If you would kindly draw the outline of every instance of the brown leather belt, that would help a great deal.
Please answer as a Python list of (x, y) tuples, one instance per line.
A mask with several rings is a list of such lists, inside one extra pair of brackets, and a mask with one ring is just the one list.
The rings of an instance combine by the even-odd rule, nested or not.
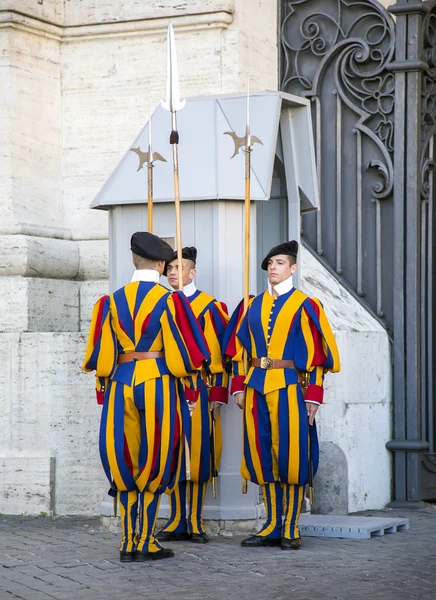
[(118, 364), (132, 362), (141, 360), (150, 359), (164, 358), (165, 356), (164, 352), (151, 351), (147, 352), (132, 352), (118, 355)]
[(254, 367), (259, 367), (266, 370), (273, 369), (281, 369), (290, 368), (295, 369), (294, 361), (290, 360), (284, 360), (272, 359), (268, 357), (263, 357), (259, 358), (253, 358), (251, 361), (251, 365)]

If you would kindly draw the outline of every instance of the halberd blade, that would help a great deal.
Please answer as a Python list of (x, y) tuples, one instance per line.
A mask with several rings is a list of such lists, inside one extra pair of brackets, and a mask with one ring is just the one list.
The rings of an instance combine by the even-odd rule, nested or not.
[(176, 48), (174, 32), (171, 21), (168, 26), (167, 39), (167, 70), (166, 93), (166, 100), (161, 102), (163, 108), (171, 112), (175, 112), (182, 109), (185, 105), (186, 99), (180, 100), (180, 92)]

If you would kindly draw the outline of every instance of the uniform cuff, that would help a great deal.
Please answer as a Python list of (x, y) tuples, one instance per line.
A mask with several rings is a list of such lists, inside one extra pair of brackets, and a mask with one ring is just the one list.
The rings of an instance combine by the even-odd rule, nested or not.
[(323, 404), (323, 397), (324, 391), (323, 387), (313, 384), (309, 384), (309, 385), (306, 391), (305, 397), (305, 401), (312, 402), (319, 404)]
[(213, 386), (210, 391), (210, 393), (209, 398), (210, 402), (217, 402), (223, 404), (227, 404), (228, 402), (228, 391), (227, 387), (219, 386)]
[(195, 390), (190, 387), (185, 386), (184, 391), (186, 400), (189, 402), (197, 402), (199, 394), (199, 390)]
[(239, 375), (232, 378), (231, 391), (229, 392), (233, 395), (237, 393), (245, 391), (244, 390), (244, 386), (245, 376), (241, 375)]
[(96, 389), (96, 394), (97, 404), (99, 405), (103, 405), (104, 403), (104, 399), (105, 393), (100, 391)]

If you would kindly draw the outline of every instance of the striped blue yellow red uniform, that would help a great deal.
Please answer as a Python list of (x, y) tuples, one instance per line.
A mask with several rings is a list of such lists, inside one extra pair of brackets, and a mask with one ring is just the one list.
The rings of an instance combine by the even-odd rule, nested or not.
[[(208, 483), (211, 479), (211, 451), (212, 415), (209, 408), (210, 402), (216, 401), (226, 405), (228, 400), (228, 387), (229, 377), (223, 365), (221, 348), (228, 320), (227, 307), (203, 291), (197, 290), (187, 298), (196, 317), (203, 331), (210, 351), (211, 361), (209, 367), (211, 376), (208, 390), (206, 377), (199, 378), (196, 393), (189, 386), (185, 390), (187, 398), (197, 402), (192, 412), (191, 435), (189, 442), (191, 479), (187, 482), (183, 476), (185, 472), (182, 468), (179, 483), (169, 492), (170, 517), (161, 531), (175, 533), (204, 533), (204, 526), (202, 518), (202, 510)], [(215, 421), (215, 462), (218, 469), (222, 450), (222, 435), (219, 413)]]
[[(196, 375), (205, 361), (209, 362), (209, 352), (202, 332), (183, 294), (171, 294), (160, 284), (142, 281), (136, 281), (99, 300), (94, 306), (83, 369), (96, 372), (98, 402), (103, 404), (99, 444), (102, 464), (112, 488), (119, 494), (122, 525), (121, 551), (130, 552), (135, 550), (153, 552), (161, 548), (154, 536), (154, 526), (161, 493), (176, 482), (180, 474), (183, 430), (187, 427), (189, 436), (190, 421), (181, 378)], [(118, 356), (133, 352), (164, 352), (164, 357), (119, 363)], [(137, 517), (139, 522), (138, 532), (136, 528)]]
[[(292, 539), (299, 537), (298, 521), (303, 495), (303, 487), (309, 479), (309, 447), (314, 474), (318, 468), (319, 452), (316, 426), (309, 427), (305, 400), (322, 404), (324, 375), (327, 371), (336, 372), (340, 369), (339, 355), (334, 337), (321, 303), (294, 289), (275, 298), (267, 291), (250, 301), (246, 315), (242, 316), (242, 304), (235, 310), (226, 332), (223, 346), (226, 357), (232, 361), (233, 378), (231, 393), (245, 389), (245, 403), (243, 417), (243, 452), (241, 471), (243, 477), (261, 486), (266, 509), (267, 521), (259, 535), (275, 538), (284, 537)], [(282, 368), (266, 369), (251, 366), (246, 374), (244, 370), (243, 353), (245, 349), (250, 359), (268, 357), (272, 359), (294, 361), (295, 368)], [(309, 383), (305, 397), (300, 386), (297, 371), (309, 373)], [(282, 529), (282, 515), (284, 511), (285, 517)]]

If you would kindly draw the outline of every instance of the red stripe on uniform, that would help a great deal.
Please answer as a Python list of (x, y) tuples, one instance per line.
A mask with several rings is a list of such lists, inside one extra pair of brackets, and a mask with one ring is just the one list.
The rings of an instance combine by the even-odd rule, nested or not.
[(235, 356), (237, 352), (236, 345), (236, 332), (241, 321), (244, 310), (244, 304), (242, 302), (239, 310), (236, 324), (225, 350), (225, 354), (231, 357)]
[(161, 441), (161, 431), (157, 413), (155, 413), (155, 435), (153, 453), (153, 457), (151, 469), (151, 473), (153, 474), (157, 459), (159, 449)]
[(126, 465), (128, 468), (132, 476), (133, 476), (133, 465), (132, 461), (127, 442), (126, 436), (124, 434), (124, 458)]
[(149, 313), (145, 319), (142, 325), (141, 332), (141, 336), (144, 335), (146, 328), (147, 328), (150, 321), (151, 315), (151, 313)]
[(263, 475), (263, 467), (261, 457), (260, 443), (259, 434), (258, 414), (257, 403), (257, 393), (255, 390), (253, 393), (253, 415), (255, 431), (255, 435), (256, 447), (258, 455), (261, 468)]
[[(321, 335), (316, 326), (310, 318), (309, 315), (309, 322), (313, 340), (314, 344), (314, 354), (312, 364), (314, 366), (320, 366), (324, 364), (326, 360), (326, 355), (324, 351), (323, 344), (323, 340)], [(319, 318), (319, 307), (317, 303), (310, 298), (310, 302), (315, 311), (318, 318)]]
[[(191, 308), (187, 305), (183, 304), (178, 294), (174, 293), (171, 297), (173, 300), (175, 311), (176, 322), (185, 343), (194, 367), (199, 368), (206, 357), (201, 352), (193, 335), (188, 318), (186, 314), (186, 310), (191, 310), (193, 319), (196, 320)], [(199, 325), (198, 329), (199, 334), (203, 335), (204, 341), (207, 348), (207, 343), (204, 337), (204, 335)]]
[(93, 340), (94, 346), (96, 345), (101, 334), (102, 324), (102, 317), (104, 308), (104, 304), (106, 300), (109, 296), (105, 295), (107, 296), (103, 296), (100, 300), (99, 309), (96, 321), (96, 324), (94, 332), (94, 336)]

